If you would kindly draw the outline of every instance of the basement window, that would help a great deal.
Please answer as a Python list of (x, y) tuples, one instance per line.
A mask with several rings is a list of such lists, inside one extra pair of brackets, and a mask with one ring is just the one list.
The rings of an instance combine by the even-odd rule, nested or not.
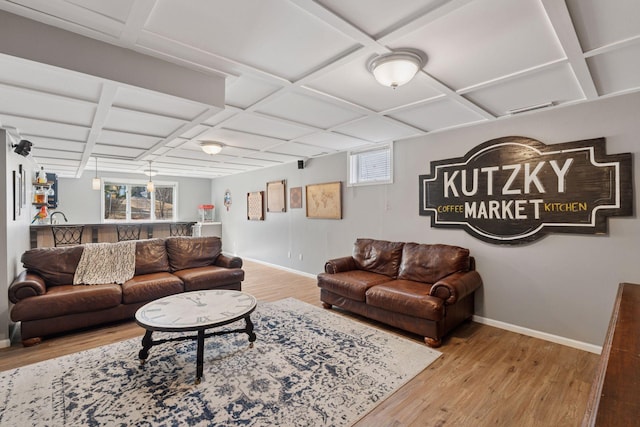
[(122, 222), (141, 221), (145, 222), (166, 221), (174, 221), (176, 217), (177, 184), (155, 182), (155, 188), (153, 192), (147, 192), (146, 181), (139, 181), (109, 180), (105, 179), (103, 187), (102, 208), (102, 216), (103, 222)]
[(355, 186), (393, 183), (393, 145), (390, 143), (373, 148), (359, 151), (352, 151), (348, 153), (349, 181), (347, 186)]

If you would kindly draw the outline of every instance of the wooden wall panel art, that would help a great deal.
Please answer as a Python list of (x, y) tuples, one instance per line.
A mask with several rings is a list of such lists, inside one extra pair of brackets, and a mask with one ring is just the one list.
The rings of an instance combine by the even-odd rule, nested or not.
[(263, 190), (258, 192), (253, 192), (247, 193), (247, 220), (264, 220), (264, 194)]
[(286, 212), (286, 189), (285, 187), (286, 183), (285, 179), (280, 181), (268, 182), (267, 185), (267, 212), (271, 213), (280, 212)]
[(463, 157), (431, 162), (431, 174), (419, 176), (419, 215), (431, 216), (431, 227), (459, 228), (484, 241), (497, 244), (516, 245), (535, 241), (549, 233), (607, 234), (607, 220), (609, 216), (633, 216), (632, 154), (628, 153), (610, 155), (606, 154), (605, 139), (601, 138), (550, 145), (525, 137), (505, 137), (486, 142), (474, 148)]

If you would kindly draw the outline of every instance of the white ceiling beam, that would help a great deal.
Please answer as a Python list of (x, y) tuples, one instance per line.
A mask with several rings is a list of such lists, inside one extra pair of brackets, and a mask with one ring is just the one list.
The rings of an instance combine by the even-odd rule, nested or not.
[(133, 48), (135, 45), (139, 35), (147, 21), (147, 20), (156, 4), (156, 0), (134, 0), (133, 4), (130, 11), (119, 38), (123, 46), (126, 47)]
[(220, 109), (224, 108), (224, 78), (216, 75), (210, 75), (190, 69), (124, 48), (89, 38), (5, 12), (0, 10), (0, 27), (1, 53), (87, 74), (109, 80), (179, 97), (208, 105)]
[(98, 137), (105, 124), (109, 111), (111, 108), (117, 92), (117, 84), (110, 82), (105, 82), (102, 87), (100, 97), (93, 120), (82, 157), (75, 174), (75, 178), (80, 178), (93, 151)]
[(561, 46), (565, 53), (579, 85), (581, 88), (587, 100), (595, 100), (598, 96), (596, 87), (590, 72), (566, 4), (564, 1), (550, 0), (542, 0), (542, 4), (544, 8)]

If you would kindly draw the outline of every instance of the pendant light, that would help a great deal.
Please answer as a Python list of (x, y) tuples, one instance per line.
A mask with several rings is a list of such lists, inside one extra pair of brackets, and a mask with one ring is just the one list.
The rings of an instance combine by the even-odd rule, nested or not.
[(149, 161), (149, 180), (146, 187), (148, 192), (151, 193), (154, 191), (155, 187), (151, 177), (152, 175), (151, 165), (151, 161)]
[(92, 180), (92, 189), (95, 190), (100, 190), (101, 188), (101, 180), (98, 176), (98, 159), (99, 158), (95, 157), (95, 176)]

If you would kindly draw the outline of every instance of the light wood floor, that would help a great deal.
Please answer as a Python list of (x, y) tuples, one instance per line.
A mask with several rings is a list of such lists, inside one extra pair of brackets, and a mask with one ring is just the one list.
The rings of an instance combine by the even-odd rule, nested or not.
[[(356, 424), (357, 427), (382, 426), (548, 426), (553, 427), (580, 426), (598, 359), (597, 355), (484, 325), (469, 322), (456, 329), (439, 350), (443, 353), (440, 358)], [(42, 344), (25, 349), (19, 344), (0, 350), (0, 370), (6, 370), (94, 347), (134, 337), (141, 337), (144, 331), (132, 321), (44, 340)], [(254, 295), (260, 300), (269, 301), (292, 297), (320, 307), (319, 290), (314, 279), (245, 261), (246, 278), (242, 289)], [(421, 338), (375, 323), (376, 326), (419, 342)], [(355, 316), (342, 313), (354, 321), (367, 321)]]

